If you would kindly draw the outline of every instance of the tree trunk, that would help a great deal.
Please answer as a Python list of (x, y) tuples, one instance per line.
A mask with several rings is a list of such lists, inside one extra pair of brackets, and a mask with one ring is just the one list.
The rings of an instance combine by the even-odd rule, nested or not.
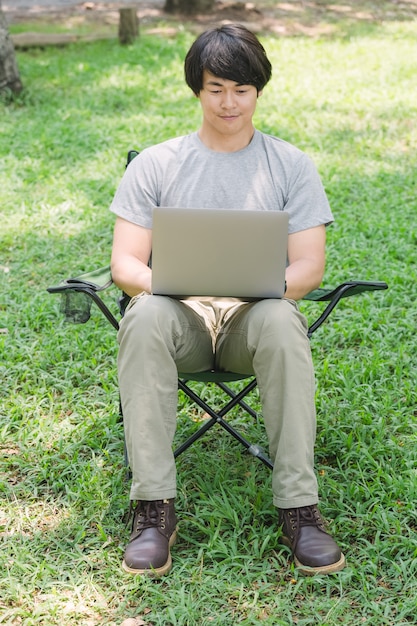
[(215, 0), (165, 0), (164, 10), (169, 13), (181, 13), (189, 15), (191, 14), (208, 12), (211, 11), (214, 6)]
[(15, 53), (13, 44), (9, 34), (5, 16), (2, 10), (0, 2), (0, 92), (9, 90), (14, 93), (19, 93), (23, 87), (21, 82), (15, 57)]
[(124, 8), (119, 8), (119, 40), (121, 44), (125, 45), (132, 44), (138, 36), (139, 32), (139, 20), (137, 15), (137, 11), (136, 7), (128, 7)]

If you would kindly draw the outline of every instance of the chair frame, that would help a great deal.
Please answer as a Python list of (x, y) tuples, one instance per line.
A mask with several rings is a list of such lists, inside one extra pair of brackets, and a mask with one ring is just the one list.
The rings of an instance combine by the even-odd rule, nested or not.
[[(229, 372), (208, 371), (197, 373), (179, 373), (178, 387), (210, 417), (187, 440), (175, 449), (174, 456), (176, 458), (213, 427), (217, 424), (227, 432), (253, 456), (260, 460), (263, 464), (272, 469), (274, 465), (261, 446), (251, 443), (224, 418), (234, 407), (240, 407), (253, 418), (257, 419), (257, 413), (243, 400), (257, 385), (256, 377), (252, 375), (242, 375)], [(110, 268), (106, 267), (65, 280), (59, 284), (46, 290), (52, 294), (61, 294), (64, 299), (63, 307), (69, 322), (86, 323), (90, 316), (90, 307), (80, 315), (78, 310), (68, 306), (68, 299), (73, 293), (83, 294), (88, 304), (94, 303), (117, 332), (120, 323), (104, 301), (101, 294), (113, 284)], [(342, 299), (366, 292), (388, 289), (386, 282), (353, 280), (344, 282), (334, 289), (319, 288), (306, 295), (304, 300), (325, 303), (321, 313), (308, 329), (309, 339), (327, 319)], [(189, 383), (194, 381), (201, 381), (207, 384), (213, 383), (229, 398), (220, 409), (215, 410), (193, 390)], [(236, 392), (225, 383), (251, 378), (241, 391)], [(130, 299), (125, 293), (118, 300), (119, 312), (122, 317)], [(122, 406), (120, 410), (122, 417)]]

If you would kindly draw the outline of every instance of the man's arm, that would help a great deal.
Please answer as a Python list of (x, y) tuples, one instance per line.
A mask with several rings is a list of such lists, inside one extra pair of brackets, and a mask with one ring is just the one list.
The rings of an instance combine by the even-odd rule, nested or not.
[(297, 232), (289, 235), (288, 240), (288, 256), (289, 264), (286, 271), (287, 290), (285, 296), (286, 297), (294, 300), (298, 300), (320, 285), (324, 274), (325, 264), (325, 246), (326, 234), (324, 224), (320, 226)]
[(115, 225), (111, 261), (111, 269), (113, 282), (127, 294), (132, 297), (143, 291), (151, 293), (151, 270), (148, 265), (152, 246), (152, 231), (121, 218), (117, 217)]

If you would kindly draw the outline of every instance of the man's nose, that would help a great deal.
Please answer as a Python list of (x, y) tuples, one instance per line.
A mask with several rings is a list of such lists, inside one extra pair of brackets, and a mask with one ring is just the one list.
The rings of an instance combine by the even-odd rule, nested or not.
[(233, 108), (235, 105), (235, 96), (233, 92), (226, 92), (228, 91), (224, 92), (223, 97), (222, 104), (223, 108)]

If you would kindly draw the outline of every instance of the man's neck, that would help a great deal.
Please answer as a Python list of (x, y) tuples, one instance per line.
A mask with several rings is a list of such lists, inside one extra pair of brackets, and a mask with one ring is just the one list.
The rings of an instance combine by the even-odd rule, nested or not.
[(226, 153), (229, 152), (236, 152), (243, 149), (248, 146), (252, 139), (255, 131), (255, 127), (248, 128), (243, 132), (236, 135), (235, 134), (229, 135), (214, 133), (207, 129), (203, 124), (198, 133), (199, 138), (206, 147), (214, 151)]

